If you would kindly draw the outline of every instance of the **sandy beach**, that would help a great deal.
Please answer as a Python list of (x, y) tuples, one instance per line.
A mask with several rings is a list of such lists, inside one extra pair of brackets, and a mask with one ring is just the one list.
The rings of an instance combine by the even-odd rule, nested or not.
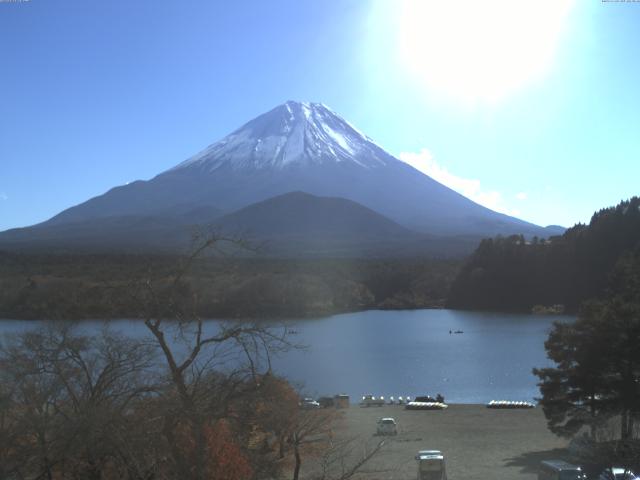
[(367, 466), (358, 478), (377, 479), (415, 479), (417, 469), (414, 457), (419, 449), (437, 449), (443, 451), (446, 461), (449, 480), (484, 479), (503, 480), (512, 479), (536, 479), (538, 463), (542, 460), (566, 457), (567, 441), (548, 432), (542, 410), (538, 408), (527, 410), (491, 410), (482, 405), (451, 405), (445, 411), (409, 411), (400, 406), (369, 407), (365, 408), (353, 405), (344, 412), (344, 420), (337, 434), (341, 436), (359, 436), (363, 438), (371, 438), (375, 432), (376, 422), (380, 417), (394, 417), (399, 425), (399, 434), (395, 437), (389, 437), (383, 450)]

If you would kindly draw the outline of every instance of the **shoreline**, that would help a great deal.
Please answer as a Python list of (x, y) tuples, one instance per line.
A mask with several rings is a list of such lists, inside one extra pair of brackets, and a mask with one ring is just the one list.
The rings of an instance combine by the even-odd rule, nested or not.
[[(199, 314), (203, 319), (210, 320), (264, 321), (288, 321), (314, 319), (319, 319), (332, 316), (344, 314), (372, 311), (395, 311), (418, 310), (439, 310), (446, 309), (457, 310), (459, 309), (448, 308), (443, 304), (417, 304), (410, 306), (394, 306), (374, 305), (364, 306), (361, 308), (339, 309), (329, 309), (321, 311), (315, 311), (299, 312), (288, 314), (276, 315), (267, 313), (260, 315), (245, 315), (227, 316), (214, 314), (210, 315), (201, 313)], [(68, 321), (93, 321), (130, 320), (141, 320), (144, 318), (133, 315), (129, 315), (120, 316), (86, 316), (82, 318), (72, 318)], [(16, 315), (11, 318), (0, 316), (0, 322), (5, 320), (26, 321), (57, 321), (62, 319), (54, 318), (42, 318), (26, 317), (20, 318)], [(163, 320), (172, 321), (171, 317)], [(512, 313), (510, 312), (494, 312), (497, 313)]]
[[(362, 406), (358, 403), (350, 403), (349, 408), (376, 409), (393, 408), (397, 408), (401, 407), (402, 410), (406, 410), (405, 405), (391, 404), (386, 403), (381, 406)], [(488, 409), (486, 410), (493, 410), (485, 405), (489, 402), (481, 402), (477, 403), (471, 402), (444, 402), (449, 407), (483, 407)], [(530, 409), (506, 409), (492, 409), (495, 410), (532, 410)], [(407, 410), (410, 411), (440, 411), (438, 410)], [(535, 408), (539, 408), (539, 404), (535, 402)], [(495, 400), (510, 400), (508, 399), (492, 399)], [(520, 400), (513, 400), (516, 401), (522, 401)], [(443, 409), (443, 411), (447, 409)]]
[[(298, 320), (316, 320), (346, 314), (378, 311), (383, 312), (429, 310), (448, 310), (462, 312), (503, 315), (559, 317), (576, 317), (572, 312), (556, 313), (536, 313), (529, 311), (490, 310), (457, 308), (439, 304), (420, 305), (401, 307), (367, 306), (362, 308), (344, 309), (335, 309), (318, 312), (305, 312), (282, 315), (276, 315), (266, 314), (257, 316), (249, 315), (228, 316), (200, 315), (203, 320), (210, 321), (221, 321), (274, 322), (280, 321), (285, 322), (290, 322)], [(99, 321), (143, 320), (144, 317), (119, 315), (117, 316), (85, 316), (81, 318), (48, 318), (22, 317), (17, 316), (7, 317), (0, 316), (0, 322), (7, 321), (22, 321), (26, 322), (49, 321), (70, 321), (74, 322)], [(176, 320), (171, 318), (166, 318), (162, 320), (171, 321)]]

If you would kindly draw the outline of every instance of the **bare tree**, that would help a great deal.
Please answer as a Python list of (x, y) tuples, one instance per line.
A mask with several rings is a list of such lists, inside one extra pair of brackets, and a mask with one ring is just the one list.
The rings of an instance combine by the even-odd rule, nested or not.
[(385, 440), (378, 441), (372, 446), (368, 440), (357, 437), (341, 437), (337, 435), (335, 429), (341, 418), (343, 412), (332, 409), (317, 409), (309, 410), (299, 409), (297, 413), (292, 419), (289, 441), (292, 446), (294, 461), (292, 479), (296, 480), (300, 478), (303, 456), (307, 458), (310, 465), (306, 477), (315, 480), (346, 480), (361, 472), (364, 467), (379, 453), (385, 444)]
[(328, 448), (324, 450), (320, 459), (320, 472), (313, 480), (346, 480), (351, 478), (362, 470), (365, 465), (377, 455), (385, 445), (385, 440), (380, 440), (371, 448), (366, 441), (355, 437), (331, 441)]
[[(233, 427), (243, 424), (242, 404), (254, 396), (261, 386), (260, 380), (271, 370), (271, 359), (273, 355), (287, 350), (292, 346), (286, 337), (286, 329), (253, 322), (206, 322), (198, 315), (198, 296), (192, 292), (186, 277), (196, 261), (212, 249), (217, 249), (225, 243), (238, 247), (245, 247), (239, 240), (209, 236), (185, 259), (172, 278), (154, 279), (149, 278), (133, 283), (130, 289), (146, 326), (160, 350), (167, 372), (165, 388), (166, 392), (162, 415), (163, 419), (162, 433), (169, 446), (175, 472), (180, 478), (202, 480), (208, 477), (215, 461), (208, 450), (208, 437), (222, 419)], [(190, 448), (184, 448), (185, 441), (189, 443)]]
[(97, 336), (89, 337), (75, 333), (72, 324), (55, 324), (33, 331), (28, 331), (5, 341), (0, 356), (2, 367), (2, 386), (5, 393), (3, 405), (4, 430), (12, 433), (12, 446), (9, 454), (12, 473), (20, 478), (57, 478), (65, 475), (86, 478), (101, 478), (102, 472), (123, 461), (122, 432), (128, 430), (131, 413), (136, 406), (155, 390), (152, 373), (153, 349), (147, 346), (106, 331)]
[(336, 414), (335, 410), (308, 410), (300, 409), (294, 417), (289, 435), (289, 440), (293, 448), (294, 461), (293, 480), (298, 480), (302, 463), (302, 455), (304, 448), (311, 449), (316, 446), (318, 451), (328, 442), (332, 435), (333, 422), (335, 419)]

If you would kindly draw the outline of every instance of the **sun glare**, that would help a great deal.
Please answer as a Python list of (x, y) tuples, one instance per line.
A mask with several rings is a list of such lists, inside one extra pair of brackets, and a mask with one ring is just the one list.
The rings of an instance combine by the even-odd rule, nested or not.
[(574, 0), (543, 0), (529, 1), (507, 0), (459, 0), (455, 1), (431, 0), (403, 0), (398, 25), (398, 47), (402, 63), (417, 80), (436, 93), (445, 93), (463, 101), (481, 101), (494, 102), (543, 76), (549, 70), (559, 38)]

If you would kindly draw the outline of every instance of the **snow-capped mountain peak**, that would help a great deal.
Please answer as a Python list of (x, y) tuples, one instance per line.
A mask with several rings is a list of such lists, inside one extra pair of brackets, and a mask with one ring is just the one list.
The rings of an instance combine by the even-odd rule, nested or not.
[(172, 171), (186, 169), (212, 172), (223, 167), (235, 170), (254, 169), (281, 169), (296, 165), (315, 165), (330, 163), (350, 162), (368, 169), (386, 165), (390, 160), (390, 156), (370, 139), (325, 105), (318, 103), (289, 101), (257, 117), (222, 139), (173, 168)]
[[(223, 211), (227, 214), (293, 192), (320, 197), (336, 198), (357, 203), (410, 230), (437, 235), (490, 236), (518, 233), (547, 237), (551, 232), (518, 219), (494, 212), (471, 201), (387, 153), (341, 117), (322, 104), (289, 101), (258, 117), (181, 164), (146, 181), (138, 181), (114, 188), (79, 205), (69, 208), (35, 228), (51, 228), (51, 239), (71, 238), (89, 232), (97, 239), (102, 239), (104, 232), (125, 224), (125, 237), (132, 231), (147, 239), (157, 237), (164, 225), (180, 222), (210, 224), (212, 217)], [(277, 203), (282, 225), (299, 217), (301, 197), (297, 195)], [(18, 246), (31, 242), (31, 232), (5, 237)], [(319, 219), (330, 230), (336, 217), (327, 210), (315, 210), (316, 214), (325, 216)], [(297, 231), (308, 235), (309, 222), (295, 226)], [(255, 221), (270, 222), (254, 214)]]

